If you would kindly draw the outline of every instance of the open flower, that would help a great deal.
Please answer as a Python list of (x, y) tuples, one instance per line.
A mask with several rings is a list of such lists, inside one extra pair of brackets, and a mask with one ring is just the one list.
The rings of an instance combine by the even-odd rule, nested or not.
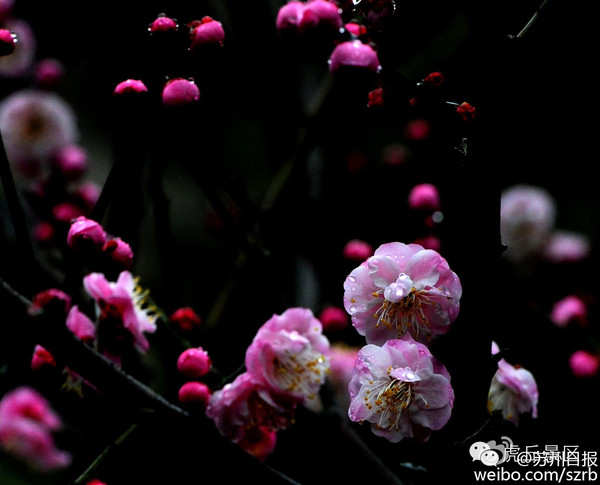
[(329, 341), (322, 333), (322, 325), (309, 309), (299, 308), (291, 308), (279, 315), (273, 315), (259, 330), (246, 352), (246, 366), (249, 373), (273, 391), (309, 405), (317, 396), (321, 386), (325, 381), (329, 366), (327, 355), (329, 351)]
[(244, 449), (255, 456), (262, 457), (271, 452), (274, 445), (274, 437), (273, 433), (291, 425), (297, 401), (287, 399), (280, 394), (275, 393), (249, 373), (245, 372), (241, 374), (233, 381), (211, 395), (206, 411), (206, 416), (213, 420), (219, 432)]
[(450, 269), (446, 260), (436, 251), (424, 248), (417, 244), (406, 244), (395, 242), (381, 245), (373, 255), (351, 272), (344, 282), (344, 305), (347, 312), (351, 315), (353, 324), (359, 333), (366, 337), (367, 343), (382, 344), (387, 340), (399, 338), (409, 332), (416, 340), (424, 342), (439, 334), (447, 333), (450, 323), (457, 318), (462, 288), (458, 276)]
[(71, 463), (71, 455), (57, 448), (52, 433), (62, 426), (61, 420), (44, 397), (32, 388), (23, 386), (6, 393), (0, 402), (0, 446), (3, 450), (28, 464), (32, 468), (43, 471), (50, 471), (66, 467)]
[(100, 325), (107, 322), (114, 325), (121, 326), (131, 334), (138, 349), (145, 353), (149, 348), (149, 343), (144, 335), (145, 332), (152, 333), (156, 330), (156, 317), (152, 308), (146, 306), (147, 293), (140, 289), (131, 273), (127, 271), (122, 271), (115, 282), (108, 282), (102, 273), (91, 273), (84, 278), (84, 286), (88, 294), (96, 300), (96, 307)]
[(359, 351), (349, 388), (351, 402), (348, 413), (351, 420), (357, 422), (371, 422), (373, 434), (384, 437), (392, 442), (398, 442), (405, 438), (415, 438), (423, 441), (428, 439), (432, 431), (441, 429), (450, 418), (454, 400), (454, 392), (450, 383), (450, 376), (445, 367), (433, 357), (426, 346), (408, 337), (390, 340), (381, 347), (369, 343)]
[[(531, 413), (533, 418), (537, 418), (538, 388), (534, 377), (531, 372), (524, 368), (509, 364), (505, 359), (501, 359), (498, 363), (498, 368), (492, 379), (488, 397), (488, 411), (491, 413), (495, 411), (501, 411), (503, 418), (518, 426), (519, 420), (521, 414)], [(498, 353), (498, 346), (494, 341), (492, 344), (492, 354)]]

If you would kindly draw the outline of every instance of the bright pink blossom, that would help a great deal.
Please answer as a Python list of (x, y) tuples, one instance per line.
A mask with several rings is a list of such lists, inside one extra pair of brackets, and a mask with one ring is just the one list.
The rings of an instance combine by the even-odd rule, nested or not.
[(454, 392), (451, 385), (449, 373), (443, 365), (433, 357), (426, 346), (407, 338), (389, 340), (380, 347), (372, 344), (367, 345), (359, 351), (352, 379), (349, 385), (351, 402), (348, 413), (351, 420), (357, 422), (371, 422), (373, 433), (395, 443), (405, 438), (415, 438), (423, 441), (428, 439), (432, 431), (441, 429), (450, 418), (454, 400)]
[(305, 7), (305, 3), (297, 0), (291, 0), (279, 9), (276, 20), (276, 27), (279, 32), (288, 31), (294, 31), (299, 28), (299, 25), (302, 18)]
[(71, 332), (84, 342), (90, 343), (94, 341), (96, 337), (96, 329), (95, 325), (87, 315), (80, 311), (77, 305), (71, 306), (71, 308), (67, 316), (66, 325)]
[(27, 311), (30, 316), (35, 316), (40, 314), (48, 307), (58, 310), (67, 314), (71, 307), (71, 296), (59, 289), (53, 288), (49, 288), (49, 289), (38, 292), (33, 298), (32, 302)]
[(120, 238), (117, 237), (111, 238), (106, 241), (102, 249), (103, 253), (107, 256), (115, 263), (123, 269), (130, 269), (133, 265), (133, 261), (134, 255), (131, 246)]
[(108, 282), (102, 273), (92, 273), (84, 277), (84, 287), (88, 294), (95, 299), (100, 322), (107, 320), (112, 322), (119, 321), (128, 332), (133, 336), (134, 342), (140, 351), (145, 352), (149, 349), (149, 343), (144, 334), (156, 331), (156, 318), (151, 309), (146, 307), (146, 295), (137, 285), (136, 280), (129, 271), (122, 271), (115, 282)]
[(323, 309), (319, 315), (318, 319), (322, 324), (324, 331), (334, 331), (341, 330), (345, 328), (349, 325), (349, 319), (348, 315), (345, 310), (339, 307), (335, 306), (328, 306)]
[(35, 79), (38, 86), (47, 89), (52, 89), (57, 87), (64, 78), (65, 68), (63, 64), (60, 60), (53, 58), (47, 58), (39, 61), (35, 67)]
[(582, 299), (575, 295), (569, 295), (554, 303), (550, 316), (551, 321), (556, 325), (560, 327), (566, 327), (569, 323), (574, 322), (585, 324), (587, 320), (588, 311), (587, 310), (587, 306)]
[(23, 461), (33, 468), (48, 472), (69, 466), (72, 456), (56, 447), (52, 433), (62, 427), (62, 421), (45, 398), (34, 389), (24, 386), (15, 389), (4, 395), (0, 403), (0, 447), (8, 453)]
[(209, 387), (204, 383), (196, 381), (190, 381), (183, 384), (178, 391), (178, 398), (181, 403), (188, 406), (206, 408), (210, 398), (211, 392)]
[(177, 21), (167, 16), (163, 12), (149, 25), (148, 30), (150, 34), (170, 32), (174, 32), (178, 29), (178, 25)]
[(416, 210), (420, 210), (435, 211), (440, 209), (441, 205), (441, 201), (438, 189), (434, 184), (428, 183), (414, 185), (411, 189), (408, 196), (408, 204), (411, 209)]
[(329, 61), (329, 68), (332, 73), (336, 73), (345, 68), (357, 69), (375, 73), (380, 72), (381, 66), (376, 51), (369, 45), (364, 43), (359, 40), (353, 40), (340, 43), (336, 46), (331, 55)]
[(265, 437), (278, 430), (287, 428), (292, 422), (297, 401), (291, 401), (279, 393), (273, 393), (271, 389), (256, 379), (254, 375), (246, 372), (241, 374), (233, 381), (211, 395), (205, 414), (214, 421), (216, 427), (222, 435), (227, 437), (235, 443), (241, 446), (249, 452), (253, 449), (250, 444), (264, 441)]
[[(504, 419), (511, 422), (516, 426), (518, 426), (521, 414), (531, 413), (532, 418), (537, 418), (538, 390), (536, 381), (532, 373), (525, 368), (509, 364), (505, 359), (501, 359), (498, 363), (498, 368), (493, 376), (488, 395), (488, 411), (491, 413), (495, 411), (501, 411)], [(493, 341), (492, 348), (493, 355), (498, 352), (498, 345)]]
[(584, 378), (593, 377), (597, 375), (600, 368), (600, 355), (583, 350), (577, 350), (569, 357), (569, 366), (574, 376), (578, 378)]
[(225, 38), (225, 34), (222, 23), (208, 16), (204, 16), (200, 21), (195, 21), (190, 24), (190, 30), (191, 44), (190, 49), (193, 51), (200, 48), (211, 45), (222, 45)]
[(166, 82), (163, 88), (162, 95), (162, 101), (165, 106), (187, 106), (200, 100), (200, 90), (193, 80), (181, 78), (174, 78)]
[(202, 322), (202, 318), (195, 312), (193, 308), (189, 307), (180, 307), (169, 316), (169, 322), (173, 324), (183, 331), (188, 332), (200, 326)]
[(204, 376), (210, 371), (212, 364), (211, 358), (205, 350), (201, 347), (187, 349), (180, 354), (177, 361), (177, 368), (180, 373), (189, 378), (198, 378)]
[(101, 250), (105, 243), (106, 239), (106, 233), (99, 223), (83, 216), (80, 216), (72, 222), (67, 235), (67, 245), (73, 250), (78, 251)]
[(360, 261), (364, 261), (369, 257), (373, 255), (373, 247), (368, 243), (364, 241), (357, 239), (352, 239), (346, 243), (343, 249), (343, 256), (347, 259)]
[(126, 95), (133, 95), (143, 93), (147, 93), (148, 89), (143, 81), (134, 79), (127, 79), (117, 84), (113, 92), (113, 94), (117, 96)]
[(385, 244), (379, 247), (372, 256), (351, 272), (344, 282), (344, 306), (359, 334), (365, 336), (368, 343), (382, 345), (386, 340), (399, 338), (408, 333), (420, 341), (427, 341), (439, 334), (447, 333), (450, 325), (458, 315), (462, 290), (459, 278), (449, 267), (447, 262), (439, 253), (416, 244), (406, 244), (396, 242)]
[(308, 30), (320, 28), (330, 29), (336, 32), (343, 27), (343, 22), (340, 9), (334, 1), (324, 0), (309, 0), (305, 5), (299, 25), (301, 30)]
[(48, 367), (56, 367), (56, 362), (52, 354), (41, 345), (35, 345), (34, 352), (32, 358), (31, 365), (31, 369), (35, 371)]
[(14, 52), (16, 45), (16, 35), (8, 29), (0, 28), (0, 56), (10, 55)]
[(63, 146), (54, 156), (54, 163), (56, 167), (67, 180), (73, 180), (82, 176), (86, 171), (88, 167), (88, 158), (87, 151), (82, 147), (75, 144)]
[(279, 315), (273, 315), (258, 331), (247, 351), (245, 361), (248, 372), (274, 392), (282, 394), (289, 398), (309, 404), (317, 398), (321, 386), (325, 381), (329, 366), (328, 360), (326, 355), (329, 351), (329, 341), (322, 333), (322, 325), (309, 309), (299, 308), (291, 308)]

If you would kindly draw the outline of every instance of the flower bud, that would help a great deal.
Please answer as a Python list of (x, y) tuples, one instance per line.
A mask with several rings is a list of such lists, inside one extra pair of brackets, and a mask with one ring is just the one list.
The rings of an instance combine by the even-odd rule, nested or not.
[(344, 68), (358, 69), (376, 73), (380, 71), (381, 67), (377, 54), (373, 48), (369, 45), (364, 43), (359, 40), (353, 40), (344, 42), (336, 46), (330, 57), (329, 64), (330, 71), (335, 74)]
[(337, 31), (342, 28), (343, 23), (339, 7), (331, 1), (327, 0), (309, 0), (305, 5), (299, 25), (300, 30), (304, 31), (313, 29), (322, 28)]
[(100, 224), (83, 216), (80, 216), (72, 223), (67, 235), (67, 245), (73, 250), (78, 251), (99, 250), (104, 246), (106, 239), (106, 233)]
[(178, 398), (181, 404), (189, 406), (205, 408), (208, 403), (211, 394), (208, 386), (202, 382), (192, 381), (182, 385), (178, 393)]
[(102, 250), (111, 260), (124, 269), (130, 269), (133, 264), (133, 259), (134, 255), (130, 245), (120, 238), (119, 237), (108, 239), (105, 243)]
[(225, 33), (221, 23), (208, 16), (204, 16), (200, 21), (194, 21), (189, 24), (191, 42), (190, 49), (193, 51), (206, 46), (215, 45), (222, 46), (225, 37)]
[(372, 256), (374, 251), (372, 246), (368, 243), (364, 241), (356, 239), (354, 239), (347, 242), (343, 249), (343, 254), (344, 258), (351, 260), (359, 261), (363, 261)]
[(276, 20), (276, 28), (281, 33), (288, 31), (294, 31), (298, 29), (304, 12), (305, 6), (304, 2), (295, 0), (291, 0), (280, 8)]
[(54, 157), (54, 164), (67, 180), (73, 180), (82, 176), (88, 168), (88, 161), (87, 152), (81, 147), (74, 144), (70, 144), (60, 149)]
[(138, 94), (147, 92), (148, 90), (145, 84), (140, 80), (128, 79), (121, 82), (114, 88), (113, 94), (117, 96), (126, 95)]
[(166, 82), (162, 92), (162, 101), (164, 105), (172, 107), (177, 106), (186, 106), (198, 101), (200, 98), (200, 90), (192, 79), (175, 78)]
[(51, 89), (57, 87), (63, 79), (65, 70), (63, 65), (59, 60), (51, 58), (40, 60), (35, 68), (35, 78), (37, 85), (43, 88)]
[(15, 49), (17, 40), (16, 35), (7, 29), (0, 29), (0, 56), (5, 56), (11, 54)]
[(346, 311), (341, 308), (334, 306), (328, 306), (322, 310), (318, 318), (322, 324), (324, 331), (336, 331), (341, 330), (345, 328), (349, 325), (349, 317)]
[(476, 110), (473, 106), (466, 102), (462, 102), (456, 109), (456, 111), (462, 119), (464, 122), (471, 121), (477, 116)]
[(81, 207), (69, 202), (63, 202), (58, 204), (52, 208), (52, 215), (57, 222), (68, 223), (73, 220), (83, 215), (83, 211)]
[(183, 307), (178, 309), (170, 315), (169, 319), (170, 323), (176, 326), (183, 331), (190, 331), (199, 326), (202, 322), (201, 317), (190, 307)]
[(421, 210), (432, 211), (439, 210), (441, 205), (439, 192), (435, 185), (428, 183), (414, 185), (409, 193), (408, 202), (409, 207), (414, 210)]
[(54, 358), (50, 352), (40, 345), (35, 345), (34, 352), (32, 357), (31, 366), (32, 371), (38, 371), (46, 367), (56, 367), (56, 362)]
[(212, 362), (207, 352), (201, 347), (190, 348), (181, 353), (177, 362), (177, 368), (180, 373), (189, 378), (198, 378), (205, 375), (211, 370)]
[(600, 356), (596, 355), (584, 350), (576, 350), (571, 356), (569, 360), (569, 365), (574, 376), (580, 378), (594, 377), (600, 369)]
[(177, 31), (178, 25), (176, 21), (162, 13), (149, 25), (148, 30), (150, 34), (154, 34), (171, 33)]
[(81, 340), (87, 343), (90, 343), (94, 341), (96, 337), (96, 328), (94, 324), (87, 315), (80, 311), (77, 305), (74, 305), (70, 310), (67, 316), (66, 323), (67, 328), (76, 336)]

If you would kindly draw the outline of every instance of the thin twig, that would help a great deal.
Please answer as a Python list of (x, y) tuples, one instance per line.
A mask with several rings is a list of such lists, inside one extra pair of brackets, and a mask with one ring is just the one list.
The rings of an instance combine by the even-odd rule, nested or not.
[(516, 35), (509, 35), (509, 39), (513, 40), (514, 39), (519, 39), (523, 37), (535, 23), (539, 17), (542, 11), (548, 4), (549, 0), (544, 0), (527, 23), (520, 32)]

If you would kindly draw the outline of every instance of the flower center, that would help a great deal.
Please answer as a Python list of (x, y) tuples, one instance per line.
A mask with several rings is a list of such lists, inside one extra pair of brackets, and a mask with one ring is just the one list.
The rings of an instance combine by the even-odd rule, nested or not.
[(285, 389), (289, 392), (298, 393), (303, 395), (310, 399), (315, 398), (319, 389), (324, 382), (329, 369), (329, 364), (327, 359), (320, 353), (315, 350), (312, 347), (308, 346), (298, 353), (287, 353), (281, 358), (276, 358), (274, 362), (277, 378), (281, 387)]
[(398, 429), (400, 424), (400, 419), (404, 410), (410, 405), (413, 396), (412, 389), (413, 383), (394, 378), (386, 383), (382, 383), (381, 388), (378, 393), (369, 393), (376, 396), (372, 401), (371, 407), (374, 405), (379, 416), (378, 426), (389, 430)]
[(415, 337), (422, 333), (426, 335), (430, 334), (429, 327), (429, 322), (423, 310), (422, 305), (430, 303), (423, 290), (418, 290), (413, 287), (398, 301), (393, 301), (387, 298), (389, 285), (384, 294), (386, 297), (382, 304), (374, 314), (377, 319), (376, 326), (383, 325), (389, 328), (396, 327), (399, 339), (411, 329)]

